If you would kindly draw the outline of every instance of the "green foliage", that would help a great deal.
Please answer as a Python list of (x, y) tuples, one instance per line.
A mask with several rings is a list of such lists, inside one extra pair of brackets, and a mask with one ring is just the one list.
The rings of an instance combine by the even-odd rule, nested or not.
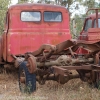
[[(70, 11), (71, 7), (72, 4), (76, 2), (75, 0), (53, 0), (55, 1), (49, 0), (38, 0), (38, 3), (43, 3), (52, 4), (53, 1), (53, 4), (59, 5), (67, 7), (68, 11)], [(75, 4), (74, 9), (78, 9), (78, 5), (76, 5)], [(82, 0), (77, 0), (77, 2), (80, 2)]]
[(34, 3), (34, 0), (18, 0), (18, 4), (26, 3), (31, 2), (29, 3)]
[(86, 10), (90, 8), (95, 8), (100, 7), (100, 3), (95, 0), (83, 0), (85, 1), (81, 0), (80, 0), (80, 4), (84, 6), (85, 8), (86, 6)]
[(51, 0), (39, 0), (38, 3), (43, 3), (50, 4), (51, 2)]
[(29, 1), (30, 0), (18, 0), (19, 5), (21, 3), (25, 3)]
[(34, 3), (34, 0), (29, 0), (30, 3)]
[(79, 34), (82, 30), (83, 28), (84, 19), (83, 15), (80, 19), (80, 16), (76, 15), (75, 16), (76, 28), (76, 33)]
[(0, 34), (4, 33), (3, 32), (5, 20), (6, 13), (9, 5), (11, 2), (11, 0), (0, 0)]
[[(85, 15), (80, 15), (82, 16), (76, 15), (75, 15), (74, 19), (71, 19), (70, 24), (71, 34), (72, 32), (73, 38), (76, 38), (78, 35), (79, 37), (79, 35), (83, 28), (84, 23)], [(73, 25), (73, 20), (75, 23)], [(77, 36), (75, 36), (75, 35), (76, 35)]]

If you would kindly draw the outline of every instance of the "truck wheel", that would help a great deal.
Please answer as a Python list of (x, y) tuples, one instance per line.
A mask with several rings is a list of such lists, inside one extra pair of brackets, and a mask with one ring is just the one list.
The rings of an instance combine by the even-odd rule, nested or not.
[(19, 87), (21, 92), (26, 93), (31, 93), (35, 91), (36, 89), (36, 75), (34, 74), (29, 73), (28, 68), (27, 70), (26, 63), (28, 62), (25, 62), (21, 63), (21, 64), (19, 68)]

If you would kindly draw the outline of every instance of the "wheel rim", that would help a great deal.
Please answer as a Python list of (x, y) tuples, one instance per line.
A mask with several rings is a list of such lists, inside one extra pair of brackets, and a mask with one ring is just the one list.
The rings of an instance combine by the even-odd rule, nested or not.
[(28, 64), (26, 65), (28, 69), (28, 70), (30, 73), (34, 73), (35, 72), (37, 67), (36, 60), (34, 56), (30, 56), (27, 60)]

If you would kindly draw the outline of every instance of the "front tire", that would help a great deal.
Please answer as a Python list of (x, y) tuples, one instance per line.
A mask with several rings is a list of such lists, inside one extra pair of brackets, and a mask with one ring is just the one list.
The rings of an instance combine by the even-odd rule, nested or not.
[(29, 73), (29, 72), (26, 65), (27, 62), (23, 61), (25, 62), (22, 62), (19, 68), (19, 77), (18, 75), (19, 79), (19, 87), (21, 92), (26, 93), (31, 93), (35, 91), (36, 89), (36, 75), (34, 74)]

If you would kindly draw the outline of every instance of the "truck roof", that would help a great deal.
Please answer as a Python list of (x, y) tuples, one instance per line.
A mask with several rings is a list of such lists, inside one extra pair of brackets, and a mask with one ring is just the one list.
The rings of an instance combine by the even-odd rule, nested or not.
[[(96, 18), (96, 14), (94, 13), (95, 14), (91, 14), (87, 17), (90, 18), (88, 17)], [(98, 18), (100, 18), (100, 13), (98, 13)]]
[(51, 10), (49, 9), (56, 10), (63, 10), (67, 11), (67, 9), (65, 7), (56, 5), (46, 4), (38, 4), (40, 3), (34, 4), (30, 3), (27, 3), (23, 4), (19, 4), (13, 5), (9, 7), (9, 10), (14, 10), (12, 9), (17, 10), (23, 10), (34, 9), (38, 9), (43, 10), (41, 9)]

